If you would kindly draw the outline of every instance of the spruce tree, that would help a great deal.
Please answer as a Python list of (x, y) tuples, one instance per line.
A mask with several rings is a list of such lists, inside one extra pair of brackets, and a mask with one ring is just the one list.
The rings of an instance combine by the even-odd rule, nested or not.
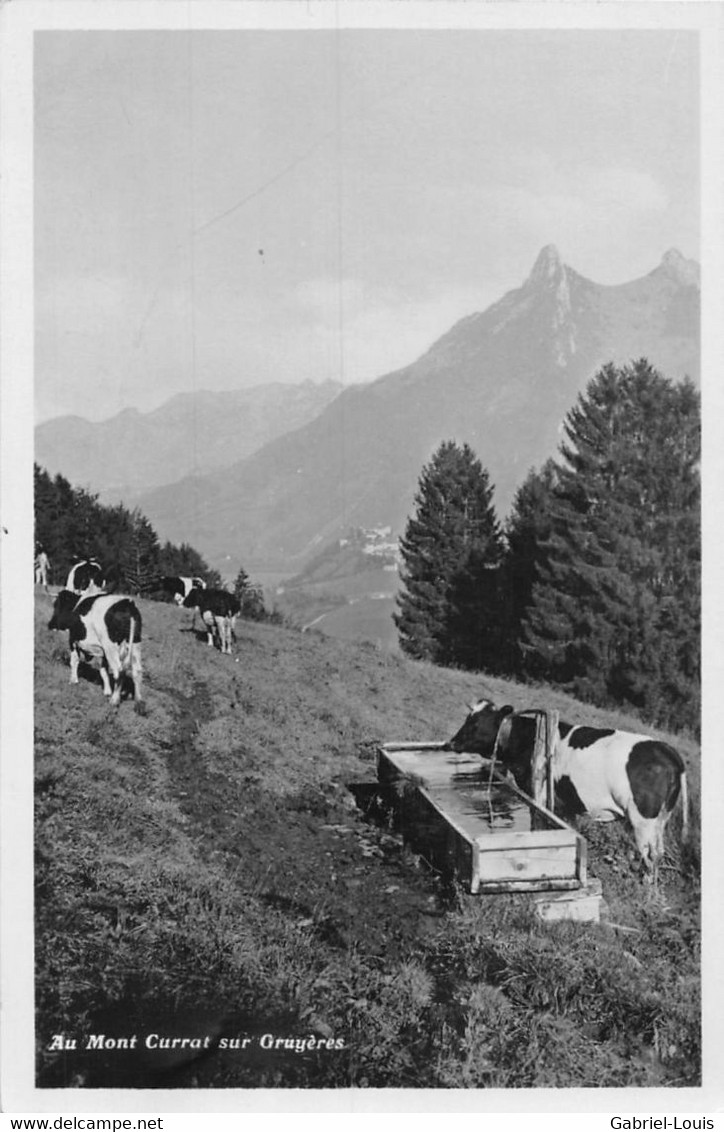
[(481, 667), (491, 646), (485, 644), (495, 635), (490, 623), (496, 584), (496, 570), (502, 551), (501, 533), (492, 502), (493, 491), (487, 472), (467, 444), (459, 446), (451, 440), (442, 443), (422, 471), (415, 500), (416, 512), (409, 519), (400, 545), (404, 566), (400, 576), (404, 587), (397, 599), (400, 612), (393, 614), (403, 651), (412, 656), (444, 664), (459, 664), (472, 667)]
[(501, 602), (504, 618), (504, 630), (501, 648), (501, 666), (504, 671), (520, 675), (523, 670), (520, 643), (523, 623), (532, 600), (534, 584), (544, 557), (544, 547), (551, 533), (550, 509), (552, 492), (557, 480), (557, 467), (551, 458), (539, 472), (532, 468), (526, 479), (516, 492), (511, 510), (505, 525), (505, 552), (501, 572)]
[(550, 499), (550, 537), (544, 542), (531, 604), (524, 620), (522, 644), (526, 674), (559, 683), (582, 698), (634, 706), (656, 722), (696, 724), (698, 700), (699, 580), (699, 399), (690, 381), (674, 386), (643, 359), (620, 370), (609, 364), (598, 373), (567, 418), (558, 480)]
[(234, 585), (233, 593), (240, 602), (240, 613), (243, 618), (256, 621), (266, 620), (267, 613), (264, 603), (262, 588), (257, 584), (252, 582), (247, 572), (242, 566), (239, 570)]
[(130, 538), (122, 560), (123, 576), (127, 588), (134, 594), (148, 594), (157, 587), (159, 574), (159, 546), (156, 532), (149, 522), (139, 510), (135, 509), (131, 515), (131, 527)]
[(46, 471), (35, 465), (34, 470), (35, 505), (35, 541), (43, 546), (51, 561), (51, 573), (54, 584), (63, 584), (73, 562), (97, 554), (97, 537), (102, 521), (103, 509), (97, 502), (97, 497), (82, 489), (74, 489), (66, 478), (59, 474), (52, 479)]
[(189, 543), (182, 543), (178, 547), (168, 541), (161, 547), (159, 554), (159, 568), (163, 576), (176, 576), (199, 577), (205, 580), (209, 568), (203, 557)]

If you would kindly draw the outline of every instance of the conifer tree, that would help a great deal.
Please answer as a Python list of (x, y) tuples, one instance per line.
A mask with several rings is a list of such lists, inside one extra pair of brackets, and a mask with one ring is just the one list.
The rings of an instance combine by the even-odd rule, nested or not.
[(252, 582), (247, 572), (242, 566), (239, 570), (234, 586), (233, 592), (240, 602), (240, 612), (242, 617), (251, 620), (260, 621), (265, 619), (267, 614), (263, 598), (263, 592), (260, 586)]
[(133, 535), (133, 520), (131, 512), (121, 504), (110, 507), (99, 507), (96, 534), (93, 547), (93, 556), (103, 565), (106, 579), (112, 579), (113, 589), (126, 590), (130, 587), (126, 575), (128, 563), (129, 549)]
[(97, 497), (82, 489), (74, 489), (66, 478), (59, 474), (52, 479), (46, 471), (34, 465), (35, 507), (35, 541), (43, 545), (51, 561), (52, 578), (55, 584), (62, 584), (73, 562), (95, 554), (100, 519), (103, 510), (97, 502)]
[(149, 522), (139, 510), (135, 509), (131, 515), (130, 537), (122, 561), (123, 578), (128, 589), (134, 594), (147, 594), (157, 587), (159, 574), (159, 546), (156, 532)]
[(481, 666), (487, 653), (486, 636), (492, 637), (491, 618), (496, 582), (495, 576), (502, 549), (501, 533), (492, 502), (493, 490), (487, 473), (468, 445), (459, 446), (453, 441), (443, 442), (422, 471), (415, 500), (416, 513), (409, 518), (401, 546), (404, 568), (401, 575), (404, 588), (398, 597), (399, 612), (393, 614), (403, 650), (411, 656), (445, 664)]
[(188, 543), (182, 543), (178, 546), (166, 541), (159, 551), (159, 568), (162, 575), (177, 576), (199, 577), (205, 580), (209, 569), (208, 565), (200, 553)]
[(550, 536), (545, 542), (532, 602), (524, 622), (522, 643), (526, 673), (558, 683), (585, 699), (632, 705), (659, 723), (696, 723), (698, 697), (699, 585), (699, 430), (698, 395), (689, 381), (674, 386), (643, 359), (620, 370), (609, 364), (598, 373), (567, 417), (558, 480), (550, 499)]
[(501, 572), (501, 602), (504, 612), (504, 630), (500, 657), (502, 670), (520, 675), (522, 671), (520, 640), (523, 622), (532, 600), (534, 584), (544, 556), (544, 546), (551, 533), (550, 511), (551, 495), (557, 480), (557, 469), (553, 460), (549, 459), (540, 471), (532, 469), (516, 493), (511, 510), (505, 525), (505, 552)]

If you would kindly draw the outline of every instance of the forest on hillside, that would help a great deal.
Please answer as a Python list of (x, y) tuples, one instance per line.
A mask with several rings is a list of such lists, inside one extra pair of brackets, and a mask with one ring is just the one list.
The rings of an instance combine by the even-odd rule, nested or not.
[[(209, 567), (201, 554), (190, 544), (161, 543), (153, 526), (138, 508), (130, 510), (121, 504), (110, 506), (99, 503), (98, 497), (82, 488), (75, 488), (60, 473), (53, 477), (36, 464), (34, 469), (35, 481), (35, 536), (36, 554), (44, 550), (50, 562), (50, 576), (54, 585), (62, 587), (72, 565), (79, 560), (95, 559), (103, 566), (107, 588), (156, 599), (171, 600), (162, 589), (162, 577), (181, 575), (199, 577), (211, 588), (227, 589), (219, 572)], [(242, 616), (254, 620), (277, 619), (276, 613), (266, 610), (261, 586), (253, 582), (244, 567), (240, 565), (232, 590), (240, 602)]]
[(190, 545), (175, 546), (169, 542), (162, 546), (152, 525), (138, 509), (130, 510), (121, 504), (114, 506), (99, 504), (97, 496), (82, 488), (73, 487), (60, 473), (52, 477), (36, 463), (34, 471), (36, 553), (43, 549), (50, 560), (52, 581), (62, 586), (73, 562), (83, 559), (95, 558), (117, 586), (135, 594), (147, 594), (154, 590), (160, 576), (182, 574), (202, 577), (210, 584), (221, 585), (220, 575), (210, 569), (201, 555)]

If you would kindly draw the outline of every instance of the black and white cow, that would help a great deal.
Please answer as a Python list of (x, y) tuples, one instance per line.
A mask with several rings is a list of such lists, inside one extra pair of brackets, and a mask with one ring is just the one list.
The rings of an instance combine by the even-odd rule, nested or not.
[(207, 645), (212, 647), (216, 638), (222, 653), (231, 654), (231, 643), (236, 617), (240, 611), (240, 601), (233, 595), (221, 590), (193, 588), (183, 601), (183, 606), (199, 612), (207, 630)]
[(57, 595), (48, 628), (68, 631), (70, 650), (70, 683), (77, 684), (79, 660), (101, 660), (100, 671), (105, 695), (111, 697), (111, 705), (119, 705), (124, 675), (128, 674), (133, 681), (135, 701), (142, 701), (142, 674), (141, 651), (142, 623), (139, 611), (132, 599), (115, 595), (97, 594), (79, 596), (72, 591), (64, 590)]
[[(645, 735), (608, 728), (576, 726), (560, 721), (553, 753), (552, 765), (556, 810), (562, 817), (587, 813), (597, 821), (606, 822), (623, 817), (628, 820), (647, 873), (655, 882), (659, 863), (664, 851), (664, 830), (680, 794), (682, 802), (682, 838), (687, 836), (688, 803), (685, 767), (681, 756), (668, 744)], [(498, 708), (488, 700), (481, 700), (472, 707), (463, 725), (449, 743), (449, 749), (492, 756), (497, 737), (500, 765), (511, 773), (520, 789), (530, 795), (532, 764), (536, 727), (535, 714), (514, 714), (511, 705)]]
[(170, 594), (178, 605), (182, 606), (192, 589), (206, 589), (206, 583), (201, 579), (197, 577), (175, 576), (167, 576), (161, 579), (161, 587), (164, 592)]
[(79, 595), (88, 591), (95, 593), (102, 589), (104, 584), (104, 570), (95, 559), (85, 559), (78, 562), (71, 567), (66, 583), (66, 590)]

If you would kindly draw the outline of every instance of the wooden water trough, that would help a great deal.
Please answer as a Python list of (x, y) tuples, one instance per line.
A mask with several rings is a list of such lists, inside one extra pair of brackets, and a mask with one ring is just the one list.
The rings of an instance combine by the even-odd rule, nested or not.
[(583, 837), (554, 814), (550, 755), (557, 728), (557, 713), (537, 712), (537, 731), (533, 767), (533, 797), (529, 797), (495, 768), (494, 762), (478, 755), (452, 752), (441, 743), (386, 743), (378, 749), (378, 782), (403, 836), (435, 867), (459, 880), (472, 893), (526, 892), (540, 893), (536, 908), (542, 919), (599, 919), (601, 885), (587, 881), (587, 846)]

